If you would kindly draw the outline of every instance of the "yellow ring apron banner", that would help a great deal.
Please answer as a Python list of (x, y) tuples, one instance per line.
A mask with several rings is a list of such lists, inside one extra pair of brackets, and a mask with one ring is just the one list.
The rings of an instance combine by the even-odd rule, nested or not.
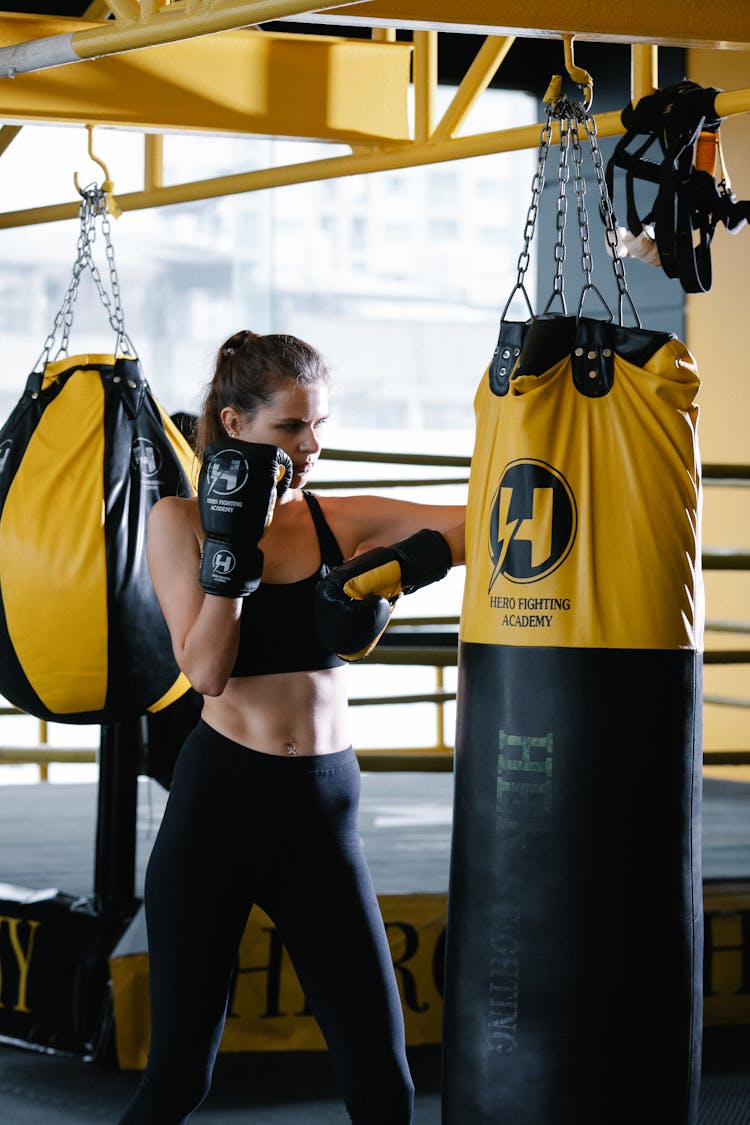
[(164, 495), (193, 495), (194, 454), (186, 441), (152, 397), (137, 358), (85, 354), (56, 361), (30, 377), (25, 392), (0, 433), (0, 693), (13, 704), (38, 717), (73, 723), (114, 722), (167, 706), (190, 688), (174, 661), (168, 632), (148, 574), (145, 550), (146, 521), (152, 505)]
[(498, 350), (476, 393), (476, 441), (469, 485), (466, 582), (460, 633), (453, 839), (448, 903), (444, 1011), (443, 1125), (634, 1125), (695, 1125), (697, 1115), (702, 1029), (701, 735), (703, 595), (700, 557), (701, 485), (697, 437), (699, 379), (692, 355), (673, 335), (583, 318), (548, 315), (502, 325)]
[[(228, 1000), (227, 1018), (220, 1046), (221, 1053), (260, 1051), (325, 1051), (326, 1042), (308, 1006), (290, 958), (280, 934), (267, 914), (255, 905), (250, 915), (239, 947)], [(445, 894), (427, 893), (378, 894), (400, 994), (408, 1046), (439, 1043), (441, 1030), (443, 945), (445, 924)], [(121, 1069), (141, 1069), (146, 1065), (150, 1043), (150, 1008), (147, 940), (144, 914), (141, 909), (112, 953), (109, 961), (118, 1064)], [(359, 997), (352, 995), (351, 1002), (356, 1006)]]

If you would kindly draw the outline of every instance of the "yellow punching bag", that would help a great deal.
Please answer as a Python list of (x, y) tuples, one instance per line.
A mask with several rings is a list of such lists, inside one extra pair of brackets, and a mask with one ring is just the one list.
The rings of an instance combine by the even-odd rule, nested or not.
[[(476, 437), (468, 497), (466, 583), (460, 630), (454, 821), (449, 892), (444, 1012), (443, 1125), (695, 1125), (697, 1114), (702, 1031), (701, 729), (703, 598), (700, 552), (701, 486), (697, 434), (699, 377), (688, 348), (672, 335), (579, 316), (546, 313), (522, 323), (503, 320), (496, 354), (476, 391)], [(625, 277), (619, 262), (620, 318)]]
[[(190, 446), (152, 395), (131, 345), (125, 354), (66, 356), (49, 361), (54, 331), (19, 401), (0, 432), (0, 695), (36, 717), (71, 723), (114, 722), (164, 708), (190, 689), (174, 660), (169, 637), (150, 579), (145, 556), (146, 519), (153, 504), (164, 495), (192, 495), (196, 460)], [(107, 216), (101, 192), (89, 191), (81, 208), (81, 235), (74, 275), (55, 326), (66, 325), (60, 350), (65, 351), (77, 286), (82, 271), (92, 266), (91, 249), (97, 220)], [(126, 342), (118, 300), (109, 310), (119, 343)]]

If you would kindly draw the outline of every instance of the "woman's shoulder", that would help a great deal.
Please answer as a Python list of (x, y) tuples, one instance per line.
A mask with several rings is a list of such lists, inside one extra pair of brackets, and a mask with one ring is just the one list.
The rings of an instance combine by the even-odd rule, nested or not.
[(161, 497), (153, 506), (148, 516), (148, 527), (150, 531), (161, 527), (175, 529), (182, 527), (194, 529), (199, 525), (197, 498), (186, 498), (174, 496)]

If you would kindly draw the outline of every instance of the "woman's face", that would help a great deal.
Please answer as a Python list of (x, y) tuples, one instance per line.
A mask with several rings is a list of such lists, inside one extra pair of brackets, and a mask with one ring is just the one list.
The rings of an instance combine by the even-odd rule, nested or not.
[[(227, 432), (245, 441), (271, 444), (281, 448), (291, 457), (294, 470), (291, 487), (296, 488), (304, 485), (321, 452), (320, 430), (328, 415), (328, 389), (323, 382), (308, 386), (302, 386), (290, 380), (279, 387), (270, 403), (263, 405), (251, 416), (235, 414), (233, 419), (223, 419)], [(234, 421), (234, 427), (230, 430), (230, 421)]]

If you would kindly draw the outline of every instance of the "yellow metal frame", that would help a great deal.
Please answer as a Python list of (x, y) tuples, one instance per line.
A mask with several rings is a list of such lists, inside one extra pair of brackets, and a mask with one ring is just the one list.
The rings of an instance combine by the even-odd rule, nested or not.
[[(374, 0), (310, 11), (308, 0), (93, 0), (82, 19), (64, 20), (7, 13), (0, 16), (0, 75), (18, 75), (0, 81), (0, 156), (28, 121), (78, 122), (91, 132), (92, 124), (129, 125), (145, 129), (144, 190), (117, 196), (122, 211), (150, 208), (344, 176), (430, 164), (537, 147), (541, 124), (465, 136), (457, 135), (519, 36), (561, 39), (567, 72), (586, 91), (591, 91), (592, 77), (574, 65), (573, 37), (631, 44), (631, 95), (634, 101), (658, 88), (658, 45), (750, 49), (750, 13), (745, 0), (728, 0), (711, 11), (709, 35), (703, 0), (664, 0), (659, 4), (639, 2), (636, 10), (598, 0), (564, 17), (577, 23), (549, 30), (549, 0), (506, 0), (502, 7), (485, 0)], [(347, 143), (353, 151), (346, 155), (177, 184), (163, 183), (163, 133), (170, 128), (301, 137)], [(288, 84), (279, 68), (285, 51), (294, 53), (296, 40), (308, 56), (324, 44), (312, 66), (321, 88), (329, 89), (337, 70), (340, 82), (317, 115), (309, 113), (298, 85), (293, 86), (294, 133), (276, 106), (252, 118), (245, 104), (232, 103), (233, 85), (226, 58), (248, 71), (264, 56), (278, 86)], [(438, 707), (438, 745), (401, 752), (370, 750), (359, 755), (368, 768), (452, 769), (452, 749), (445, 745), (443, 706), (455, 697), (444, 689), (444, 668), (456, 664), (457, 652), (445, 648), (382, 650), (370, 657), (373, 662), (434, 665), (436, 672), (435, 692), (386, 699), (354, 698), (353, 704), (432, 702)], [(444, 29), (487, 33), (485, 39), (441, 119), (437, 120), (438, 31)], [(294, 17), (320, 24), (369, 26), (372, 41), (276, 34), (246, 28)], [(96, 750), (58, 750), (47, 745), (47, 724), (41, 721), (38, 747), (0, 748), (0, 761), (37, 761), (43, 779), (49, 761), (96, 761)], [(79, 204), (72, 201), (0, 214), (0, 229), (75, 218)], [(193, 74), (212, 75), (224, 86), (215, 117), (199, 117)], [(356, 95), (356, 111), (387, 90), (396, 102), (366, 127), (339, 122)], [(721, 117), (750, 112), (750, 88), (721, 93), (715, 107)], [(410, 60), (416, 109), (413, 136), (402, 125), (409, 77), (403, 59)], [(600, 137), (623, 133), (619, 111), (596, 116)], [(712, 752), (710, 761), (724, 765), (750, 761), (750, 754)], [(361, 79), (362, 50), (378, 62), (367, 81)], [(750, 661), (750, 653), (706, 654), (709, 660)], [(142, 82), (123, 79), (146, 73), (162, 86), (144, 91)], [(413, 43), (396, 42), (396, 27), (410, 30)], [(356, 58), (356, 74), (339, 75), (348, 57)], [(271, 92), (270, 76), (256, 83), (253, 93)], [(727, 566), (750, 569), (750, 559), (723, 560)], [(117, 90), (107, 106), (102, 104), (109, 83)], [(295, 57), (290, 59), (287, 74), (299, 78)], [(358, 455), (361, 460), (389, 460), (388, 456)], [(392, 64), (400, 58), (400, 78)]]
[[(514, 43), (515, 35), (488, 35), (440, 120), (436, 120), (439, 10), (431, 22), (420, 18), (422, 0), (399, 0), (392, 27), (381, 27), (385, 0), (309, 11), (303, 0), (141, 0), (94, 0), (85, 18), (64, 20), (11, 14), (0, 21), (9, 50), (33, 48), (39, 74), (18, 76), (10, 88), (0, 80), (0, 120), (10, 120), (0, 131), (0, 154), (16, 138), (21, 120), (58, 120), (131, 125), (145, 129), (144, 189), (116, 197), (122, 211), (165, 206), (314, 181), (417, 166), (537, 147), (541, 124), (463, 136), (458, 135), (478, 97), (486, 90)], [(164, 184), (162, 132), (176, 128), (303, 137), (347, 143), (348, 154), (174, 184)], [(522, 35), (560, 36), (566, 68), (590, 102), (594, 79), (573, 62), (573, 37), (618, 39), (618, 16), (602, 2), (591, 6), (598, 30), (581, 14), (582, 32), (540, 30), (520, 17), (535, 14), (538, 6), (511, 1), (503, 10), (503, 20)], [(227, 29), (292, 17), (336, 24), (370, 20), (371, 41)], [(660, 42), (706, 45), (705, 36), (697, 34), (697, 5), (685, 0), (669, 0), (666, 14), (662, 4), (653, 30)], [(633, 42), (631, 48), (631, 88), (634, 101), (658, 87), (658, 43)], [(710, 23), (719, 47), (750, 45), (750, 16), (731, 2)], [(79, 204), (72, 201), (0, 213), (0, 229), (75, 218)], [(310, 70), (327, 94), (318, 110), (309, 107), (317, 99), (302, 97), (298, 61), (303, 52), (310, 58), (322, 42), (325, 46)], [(253, 115), (246, 102), (235, 100), (237, 69), (227, 70), (229, 57), (233, 66), (256, 77), (248, 101), (268, 101), (265, 111)], [(722, 117), (750, 111), (750, 88), (720, 94), (715, 105)], [(464, 30), (483, 27), (485, 0), (466, 0), (466, 13), (454, 9), (454, 23)], [(62, 39), (75, 59), (91, 59), (86, 68), (60, 65), (51, 70), (45, 43), (55, 49)], [(199, 72), (217, 83), (209, 99), (215, 110), (204, 117), (190, 76)], [(619, 111), (596, 116), (599, 136), (615, 136), (624, 132)], [(352, 119), (387, 95), (393, 100), (374, 121), (356, 131)], [(412, 59), (415, 123), (412, 137), (405, 126), (408, 59)], [(406, 11), (412, 12), (412, 43), (396, 42), (394, 26), (402, 26)], [(373, 50), (374, 70), (363, 80), (361, 51)], [(284, 103), (271, 104), (274, 75), (277, 89), (291, 91)], [(347, 57), (357, 60), (336, 87), (334, 79)], [(290, 59), (285, 79), (279, 63), (297, 42), (300, 51)], [(639, 14), (647, 28), (652, 14), (645, 7)], [(96, 24), (109, 8), (116, 18)], [(143, 92), (145, 74), (156, 84)], [(401, 70), (390, 65), (398, 52)], [(259, 59), (267, 69), (258, 80)]]
[[(81, 66), (61, 66), (0, 80), (0, 120), (13, 121), (112, 125), (159, 133), (171, 130), (311, 138), (345, 144), (389, 144), (410, 139), (407, 108), (412, 44), (326, 36), (266, 32), (244, 29), (96, 58)], [(52, 25), (43, 17), (12, 15), (0, 18), (0, 38), (15, 50), (31, 35), (42, 35), (52, 26), (61, 32), (52, 39), (66, 38), (79, 21), (61, 17)]]

